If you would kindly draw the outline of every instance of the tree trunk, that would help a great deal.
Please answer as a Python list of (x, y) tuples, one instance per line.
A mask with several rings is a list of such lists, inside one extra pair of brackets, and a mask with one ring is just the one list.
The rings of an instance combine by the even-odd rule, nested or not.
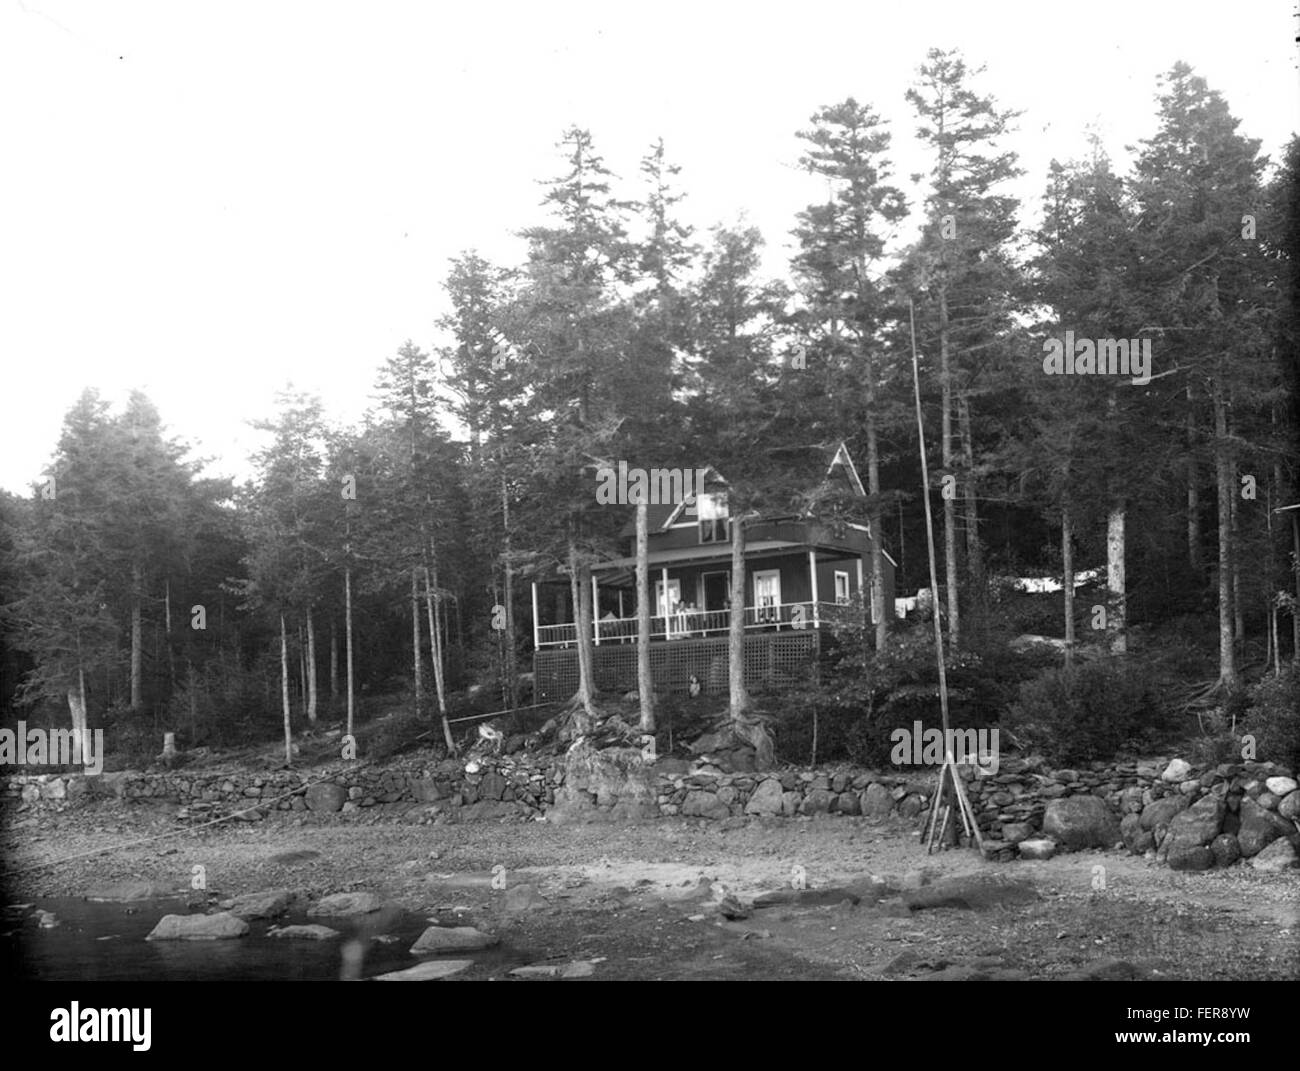
[(307, 637), (306, 662), (308, 697), (307, 710), (307, 717), (310, 726), (315, 727), (318, 712), (317, 671), (314, 620), (312, 609), (308, 607), (306, 613), (306, 627)]
[(189, 735), (192, 742), (196, 733), (198, 720), (197, 701), (197, 689), (196, 674), (192, 661), (187, 658), (187, 671), (189, 714)]
[(330, 697), (332, 702), (337, 700), (338, 696), (338, 644), (336, 620), (331, 615), (330, 628)]
[(168, 668), (169, 694), (175, 694), (176, 687), (175, 659), (172, 641), (171, 604), (170, 593), (170, 580), (168, 577), (165, 582), (165, 615), (164, 615)]
[(741, 720), (749, 708), (750, 700), (745, 681), (744, 669), (745, 599), (746, 578), (744, 559), (746, 517), (738, 515), (730, 524), (732, 543), (730, 588), (730, 615), (728, 639), (729, 685), (729, 714), (733, 722)]
[(131, 617), (130, 709), (139, 712), (142, 705), (142, 571), (137, 563), (132, 569), (132, 588), (133, 596)]
[(973, 439), (969, 401), (962, 392), (957, 398), (957, 402), (963, 461), (963, 489), (965, 508), (967, 566), (971, 584), (970, 588), (973, 598), (967, 605), (981, 611), (984, 602), (985, 584), (983, 557), (979, 536), (978, 503), (974, 480)]
[(1112, 506), (1108, 515), (1107, 530), (1107, 584), (1110, 596), (1108, 609), (1107, 630), (1110, 636), (1110, 649), (1113, 654), (1125, 654), (1127, 650), (1126, 623), (1125, 527), (1126, 511), (1124, 501)]
[(1233, 505), (1232, 466), (1228, 455), (1226, 406), (1221, 385), (1216, 378), (1213, 387), (1213, 400), (1215, 424), (1215, 458), (1218, 516), (1218, 581), (1220, 652), (1219, 684), (1230, 690), (1237, 688), (1237, 675), (1235, 655), (1232, 600), (1232, 539), (1231, 520)]
[(651, 616), (649, 602), (648, 551), (648, 507), (643, 494), (636, 505), (636, 585), (637, 643), (637, 686), (640, 710), (640, 728), (650, 734), (655, 731), (655, 718), (650, 653)]
[(507, 690), (508, 704), (512, 709), (518, 706), (518, 675), (516, 657), (516, 637), (514, 613), (514, 573), (511, 555), (512, 547), (507, 484), (502, 470), (500, 485), (503, 525), (504, 590), (503, 605), (505, 609), (504, 668)]
[(891, 613), (887, 616), (885, 608), (883, 533), (882, 513), (879, 502), (880, 488), (879, 453), (875, 411), (875, 382), (876, 368), (874, 354), (864, 347), (867, 380), (866, 395), (867, 405), (866, 418), (868, 493), (871, 497), (868, 512), (871, 541), (871, 577), (870, 612), (874, 627), (875, 647), (878, 652), (887, 646)]
[(1293, 535), (1293, 573), (1295, 601), (1292, 607), (1293, 637), (1293, 664), (1300, 668), (1300, 514), (1293, 511), (1291, 515)]
[(1186, 396), (1188, 405), (1186, 425), (1187, 473), (1187, 529), (1188, 559), (1191, 568), (1200, 574), (1203, 570), (1201, 527), (1200, 523), (1199, 480), (1198, 468), (1195, 457), (1196, 441), (1195, 416), (1193, 408), (1193, 386), (1189, 383), (1186, 389)]
[(282, 703), (285, 756), (285, 762), (287, 766), (292, 766), (291, 714), (289, 688), (289, 677), (287, 633), (284, 616), (281, 612), (280, 619)]
[(435, 685), (439, 714), (443, 730), (445, 744), (450, 755), (457, 750), (452, 735), (447, 711), (443, 660), (443, 630), (436, 610), (434, 592), (437, 585), (436, 563), (433, 572), (426, 566), (425, 572), (426, 588), (426, 610), (429, 622), (433, 660)]
[[(952, 420), (952, 396), (948, 314), (946, 286), (941, 286), (939, 292), (940, 334), (940, 359), (942, 462), (945, 476), (953, 475), (954, 458)], [(944, 493), (944, 536), (949, 639), (954, 648), (960, 643), (960, 623), (958, 589), (957, 510), (956, 495)], [(940, 611), (937, 605), (933, 610), (937, 615)]]
[[(1126, 503), (1122, 496), (1117, 496), (1109, 511), (1107, 525), (1107, 583), (1109, 594), (1108, 618), (1106, 624), (1110, 639), (1111, 654), (1125, 654), (1127, 650), (1127, 609), (1126, 605), (1125, 538)], [(1118, 420), (1118, 404), (1113, 392), (1108, 402), (1108, 415), (1112, 424)]]
[(306, 660), (306, 646), (301, 624), (298, 628), (299, 666), (300, 700), (304, 716), (307, 714), (308, 699)]
[(594, 703), (595, 688), (592, 667), (593, 654), (592, 649), (590, 588), (586, 582), (586, 571), (580, 566), (576, 544), (571, 538), (568, 549), (571, 595), (573, 600), (576, 647), (578, 657), (579, 683), (573, 702), (590, 718), (596, 718)]
[(84, 669), (78, 666), (77, 679), (77, 685), (68, 689), (67, 696), (70, 713), (72, 730), (76, 735), (73, 739), (80, 739), (83, 743), (83, 750), (87, 739), (87, 718)]
[(1231, 572), (1234, 628), (1234, 641), (1241, 652), (1244, 644), (1244, 614), (1241, 590), (1240, 561), (1241, 556), (1237, 549), (1240, 545), (1240, 526), (1239, 515), (1240, 511), (1239, 484), (1234, 471), (1232, 481), (1233, 493), (1230, 500), (1232, 504), (1230, 521), (1232, 538), (1231, 543), (1233, 548)]
[(349, 564), (345, 569), (345, 637), (346, 659), (346, 734), (352, 737), (354, 726), (354, 672), (353, 649), (353, 628), (351, 582), (351, 570)]
[(1074, 573), (1072, 539), (1072, 521), (1068, 505), (1062, 507), (1062, 544), (1065, 647), (1065, 666), (1073, 666), (1075, 640), (1074, 601)]
[(416, 718), (423, 717), (423, 691), (422, 687), (420, 614), (417, 573), (417, 568), (411, 567), (410, 591), (412, 622), (413, 656), (413, 679), (415, 708)]

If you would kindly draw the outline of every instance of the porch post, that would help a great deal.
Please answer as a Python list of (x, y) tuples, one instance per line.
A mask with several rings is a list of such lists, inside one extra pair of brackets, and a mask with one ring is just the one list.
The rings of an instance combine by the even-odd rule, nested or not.
[(600, 646), (600, 621), (597, 576), (593, 570), (591, 579), (592, 589), (593, 622), (594, 642), (596, 646)]
[(663, 594), (659, 611), (664, 616), (665, 634), (665, 640), (671, 639), (671, 622), (670, 607), (668, 603), (669, 598), (668, 573), (666, 566), (661, 568), (662, 589)]
[(534, 580), (531, 585), (532, 614), (533, 620), (534, 651), (539, 650), (539, 638), (540, 634), (539, 627), (540, 624), (539, 619), (537, 582)]
[(856, 559), (856, 564), (858, 592), (859, 596), (863, 599), (864, 613), (867, 619), (868, 623), (870, 623), (870, 603), (864, 591), (863, 584), (864, 571), (863, 568), (863, 561), (860, 555)]
[(813, 609), (813, 629), (819, 628), (819, 605), (818, 584), (816, 566), (815, 550), (810, 548), (808, 554), (811, 584), (811, 593)]

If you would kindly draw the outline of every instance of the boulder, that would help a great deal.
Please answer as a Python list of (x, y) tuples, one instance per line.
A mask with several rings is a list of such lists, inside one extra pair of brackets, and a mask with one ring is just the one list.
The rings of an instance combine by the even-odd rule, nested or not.
[(1175, 816), (1189, 805), (1188, 799), (1183, 796), (1167, 796), (1152, 802), (1145, 807), (1141, 813), (1141, 827), (1146, 830), (1153, 830), (1160, 826), (1168, 826)]
[(230, 913), (244, 920), (274, 918), (286, 912), (297, 898), (297, 893), (285, 888), (245, 894), (221, 905)]
[(734, 742), (730, 733), (723, 730), (703, 734), (688, 746), (689, 750), (695, 755), (704, 755), (722, 749), (731, 747)]
[(507, 781), (498, 773), (494, 771), (489, 773), (483, 778), (478, 787), (480, 800), (500, 801), (503, 796), (508, 785)]
[(729, 817), (730, 810), (727, 804), (723, 802), (713, 793), (700, 790), (695, 790), (688, 793), (682, 805), (680, 813), (684, 816), (718, 819)]
[(910, 820), (915, 818), (921, 813), (925, 806), (921, 796), (917, 794), (910, 794), (903, 799), (898, 808), (898, 813), (900, 817)]
[(1181, 759), (1173, 759), (1161, 774), (1161, 780), (1167, 783), (1176, 783), (1184, 781), (1190, 777), (1192, 768), (1189, 763)]
[(427, 777), (425, 778), (412, 778), (410, 782), (410, 790), (414, 799), (418, 802), (431, 803), (447, 798), (449, 794), (448, 786), (434, 778)]
[(1240, 812), (1240, 827), (1237, 833), (1237, 838), (1242, 856), (1249, 858), (1258, 854), (1272, 842), (1294, 832), (1294, 826), (1277, 814), (1262, 807), (1257, 801), (1247, 798), (1242, 801)]
[(340, 811), (347, 800), (347, 790), (342, 786), (328, 782), (319, 782), (308, 787), (306, 794), (306, 804), (309, 810), (325, 813), (334, 813)]
[(781, 812), (783, 791), (780, 781), (775, 778), (768, 778), (761, 782), (751, 796), (744, 809), (746, 814), (766, 816), (775, 816)]
[(782, 810), (781, 812), (784, 816), (791, 817), (797, 814), (802, 801), (800, 793), (796, 791), (784, 791), (782, 794)]
[(41, 798), (48, 800), (61, 800), (66, 798), (66, 787), (64, 781), (60, 778), (55, 777), (40, 786), (40, 792)]
[(580, 960), (564, 964), (535, 964), (518, 967), (507, 972), (513, 977), (524, 978), (548, 978), (571, 979), (591, 976), (595, 970), (594, 961)]
[(373, 893), (364, 891), (334, 894), (325, 897), (307, 911), (307, 916), (312, 917), (323, 917), (342, 918), (371, 913), (379, 910), (382, 905), (381, 899)]
[(474, 961), (466, 960), (430, 960), (412, 967), (375, 976), (372, 980), (385, 981), (422, 981), (437, 980), (460, 972), (472, 966)]
[(1068, 850), (1113, 847), (1121, 838), (1118, 820), (1102, 798), (1095, 796), (1077, 796), (1053, 800), (1047, 805), (1043, 822), (1043, 832)]
[(1295, 850), (1287, 840), (1277, 839), (1262, 850), (1253, 858), (1249, 860), (1249, 865), (1256, 869), (1266, 872), (1279, 872), (1294, 868), (1300, 863)]
[(1287, 794), (1278, 804), (1277, 812), (1281, 817), (1293, 821), (1300, 817), (1300, 789)]
[(653, 769), (644, 760), (640, 749), (631, 747), (598, 748), (588, 740), (580, 740), (569, 749), (564, 759), (564, 782), (558, 801), (562, 807), (589, 807), (593, 796), (596, 806), (606, 808), (622, 803), (643, 810), (646, 816), (654, 815), (656, 798)]
[(1017, 846), (1021, 859), (1036, 860), (1044, 860), (1051, 859), (1056, 853), (1057, 846), (1055, 841), (1048, 838), (1031, 838), (1020, 842)]
[(425, 930), (410, 949), (411, 954), (416, 955), (438, 954), (446, 952), (459, 952), (476, 951), (490, 948), (499, 943), (499, 938), (469, 926), (446, 927), (432, 926)]
[(1236, 862), (1241, 855), (1237, 839), (1233, 834), (1221, 833), (1211, 842), (1210, 849), (1214, 857), (1215, 866), (1226, 867)]
[(305, 925), (293, 925), (282, 927), (271, 927), (267, 932), (267, 936), (276, 938), (314, 940), (326, 940), (335, 938), (339, 936), (339, 931), (320, 924), (307, 924)]
[(894, 802), (891, 792), (882, 784), (877, 782), (869, 785), (863, 792), (861, 797), (862, 813), (872, 817), (883, 817), (890, 814), (894, 806)]
[(1032, 837), (1035, 831), (1034, 826), (1028, 822), (1009, 822), (1002, 825), (1002, 839), (1011, 844), (1017, 844)]
[(1300, 786), (1295, 779), (1287, 776), (1275, 776), (1266, 779), (1265, 786), (1269, 792), (1278, 797), (1284, 797), (1297, 790)]
[(1197, 846), (1208, 846), (1220, 832), (1226, 810), (1224, 798), (1209, 794), (1175, 815), (1169, 824), (1169, 837), (1188, 847)]
[(836, 796), (833, 807), (837, 812), (849, 816), (856, 816), (860, 814), (860, 798), (858, 792), (846, 791)]
[(1170, 869), (1180, 871), (1202, 871), (1210, 869), (1214, 865), (1215, 856), (1208, 846), (1194, 844), (1172, 837), (1172, 841), (1166, 853), (1166, 863)]
[(165, 915), (147, 936), (146, 940), (215, 940), (242, 937), (249, 932), (248, 923), (228, 912), (209, 915)]
[(798, 813), (806, 815), (828, 814), (833, 797), (828, 789), (815, 788), (809, 791), (800, 805)]

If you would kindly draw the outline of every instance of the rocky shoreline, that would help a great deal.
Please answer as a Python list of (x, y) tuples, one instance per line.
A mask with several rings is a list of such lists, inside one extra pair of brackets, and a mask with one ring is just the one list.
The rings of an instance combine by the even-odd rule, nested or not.
[[(831, 815), (897, 818), (924, 829), (935, 784), (933, 768), (892, 773), (855, 769), (728, 770), (709, 756), (644, 763), (635, 748), (608, 748), (560, 758), (484, 755), (467, 762), (413, 755), (380, 765), (338, 763), (305, 771), (193, 770), (11, 776), (0, 781), (0, 799), (7, 810), (35, 814), (77, 807), (102, 798), (175, 805), (179, 821), (198, 823), (229, 817), (256, 822), (275, 812), (305, 812), (347, 820), (380, 815), (409, 823), (442, 824), (480, 820), (615, 821), (677, 816), (727, 822), (747, 819)], [(1050, 858), (1056, 852), (1120, 846), (1178, 870), (1203, 870), (1246, 861), (1263, 870), (1295, 868), (1300, 840), (1300, 790), (1290, 770), (1271, 763), (1243, 762), (1199, 770), (1178, 757), (1050, 771), (1039, 760), (1006, 758), (991, 777), (971, 766), (960, 768), (982, 834), (986, 857), (1001, 861)], [(968, 843), (953, 831), (953, 843)]]

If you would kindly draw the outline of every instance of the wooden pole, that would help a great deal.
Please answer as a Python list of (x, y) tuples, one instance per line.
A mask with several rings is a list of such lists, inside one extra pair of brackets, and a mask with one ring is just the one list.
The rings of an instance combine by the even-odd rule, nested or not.
[(949, 711), (942, 634), (940, 621), (936, 558), (925, 442), (919, 382), (919, 366), (916, 347), (913, 303), (909, 300), (909, 313), (915, 403), (918, 432), (918, 444), (923, 481), (923, 500), (925, 512), (937, 663), (939, 677), (943, 736), (946, 745), (949, 738)]

